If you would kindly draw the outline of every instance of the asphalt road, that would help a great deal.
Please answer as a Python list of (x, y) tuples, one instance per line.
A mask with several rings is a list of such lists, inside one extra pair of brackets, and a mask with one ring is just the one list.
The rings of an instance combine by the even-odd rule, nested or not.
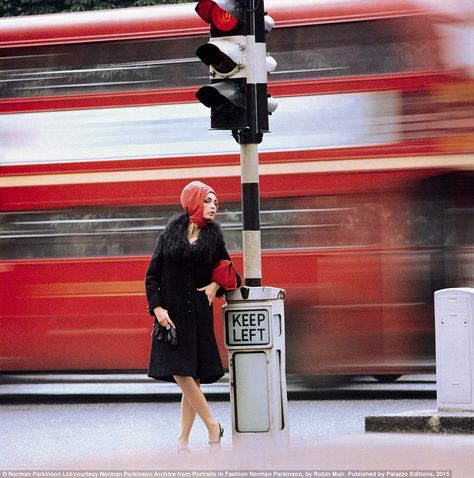
[[(175, 401), (180, 392), (176, 384), (157, 382), (144, 374), (0, 374), (0, 403), (52, 403), (117, 401)], [(384, 399), (432, 399), (436, 397), (436, 383), (434, 375), (406, 375), (392, 383), (380, 383), (372, 377), (358, 377), (350, 381), (346, 381), (336, 378), (304, 379), (300, 377), (287, 376), (288, 400), (355, 399), (369, 399), (373, 398)], [(201, 386), (210, 401), (229, 400), (229, 377), (227, 375), (217, 383)]]

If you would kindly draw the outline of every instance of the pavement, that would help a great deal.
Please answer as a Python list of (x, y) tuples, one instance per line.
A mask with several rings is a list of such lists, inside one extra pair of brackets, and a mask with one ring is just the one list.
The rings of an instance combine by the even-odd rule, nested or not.
[[(157, 415), (149, 417), (149, 430), (136, 425), (137, 420), (127, 403), (139, 401), (176, 402), (180, 392), (175, 384), (159, 384), (141, 374), (43, 374), (0, 375), (0, 399), (21, 422), (30, 420), (31, 404), (51, 400), (55, 405), (45, 405), (49, 411), (36, 417), (37, 422), (23, 423), (25, 434), (21, 436), (6, 423), (1, 424), (0, 457), (0, 475), (5, 478), (172, 478), (313, 478), (321, 477), (358, 478), (370, 477), (474, 478), (474, 435), (470, 433), (416, 433), (399, 430), (344, 434), (324, 439), (299, 437), (300, 433), (318, 436), (309, 430), (320, 425), (309, 418), (305, 428), (290, 429), (290, 446), (265, 445), (264, 440), (256, 446), (233, 446), (228, 399), (229, 381), (227, 376), (215, 384), (202, 386), (208, 398), (222, 402), (214, 404), (227, 427), (221, 451), (212, 454), (206, 444), (206, 431), (200, 423), (194, 432), (191, 454), (177, 454), (174, 448), (175, 423), (159, 416), (164, 406), (175, 407), (174, 403), (157, 405)], [(102, 426), (92, 414), (89, 422), (65, 426), (65, 412), (76, 399), (92, 403), (96, 401), (107, 402), (126, 401), (115, 410), (125, 423), (114, 428), (105, 417)], [(64, 471), (59, 475), (28, 472), (24, 470), (70, 470), (70, 474)], [(424, 412), (415, 410), (402, 413), (413, 416)], [(23, 470), (19, 476), (5, 470)], [(95, 476), (93, 470), (103, 470)], [(160, 426), (155, 430), (154, 420)], [(120, 415), (122, 409), (128, 415)]]
[[(310, 447), (292, 447), (281, 449), (235, 450), (231, 448), (224, 448), (219, 452), (209, 452), (206, 448), (194, 449), (188, 454), (178, 454), (164, 450), (146, 450), (138, 451), (132, 448), (129, 452), (118, 454), (112, 450), (102, 450), (101, 456), (85, 459), (79, 456), (56, 459), (54, 466), (32, 468), (38, 470), (130, 470), (150, 470), (154, 471), (189, 470), (193, 472), (193, 476), (199, 476), (198, 471), (214, 472), (220, 469), (227, 476), (231, 477), (230, 471), (241, 471), (240, 475), (249, 477), (256, 476), (250, 471), (263, 471), (274, 477), (284, 470), (289, 477), (296, 471), (309, 471), (313, 475), (297, 475), (297, 478), (307, 478), (320, 476), (412, 476), (436, 478), (474, 478), (474, 461), (472, 444), (463, 437), (424, 436), (381, 434), (366, 435), (345, 437), (319, 442)], [(371, 473), (375, 471), (386, 474), (357, 474), (348, 475), (347, 471), (355, 472), (363, 470)], [(423, 470), (430, 470), (429, 474), (416, 474)], [(346, 470), (346, 474), (332, 474), (338, 471)], [(214, 477), (211, 473), (203, 474), (204, 477)], [(400, 473), (388, 475), (387, 471)], [(25, 466), (17, 468), (25, 471)]]
[[(193, 446), (188, 454), (179, 454), (174, 450), (173, 435), (169, 436), (169, 446), (156, 446), (153, 442), (143, 443), (133, 432), (124, 437), (118, 437), (124, 442), (118, 446), (114, 440), (113, 445), (103, 436), (95, 440), (91, 434), (88, 447), (79, 446), (67, 452), (59, 452), (61, 445), (51, 446), (48, 455), (32, 452), (28, 447), (37, 448), (37, 443), (25, 444), (25, 459), (5, 467), (0, 456), (0, 474), (7, 478), (14, 478), (14, 475), (4, 475), (1, 470), (37, 470), (33, 478), (40, 478), (39, 470), (74, 470), (82, 472), (58, 475), (58, 478), (91, 478), (82, 474), (87, 470), (101, 470), (100, 476), (94, 478), (139, 478), (143, 471), (153, 471), (149, 478), (178, 478), (183, 477), (202, 478), (296, 478), (337, 477), (341, 478), (374, 476), (379, 477), (474, 478), (474, 445), (472, 436), (465, 435), (370, 433), (350, 435), (318, 441), (306, 446), (235, 448), (226, 444), (219, 452), (211, 452), (205, 445)], [(194, 437), (202, 444), (205, 436)], [(190, 471), (189, 475), (184, 474), (178, 475), (177, 471)], [(68, 437), (55, 437), (64, 441)], [(20, 478), (31, 478), (23, 474)], [(117, 471), (116, 475), (107, 473)]]
[[(260, 447), (236, 449), (224, 447), (220, 453), (210, 453), (205, 447), (196, 449), (184, 456), (161, 451), (151, 456), (144, 451), (140, 456), (121, 458), (113, 456), (112, 461), (105, 461), (103, 456), (96, 464), (88, 463), (102, 468), (157, 469), (157, 464), (161, 470), (239, 470), (244, 471), (261, 470), (273, 477), (283, 470), (291, 472), (282, 476), (292, 478), (292, 472), (300, 470), (312, 473), (297, 478), (310, 478), (318, 476), (412, 476), (438, 478), (474, 478), (474, 441), (471, 437), (463, 435), (440, 435), (390, 434), (373, 433), (345, 436), (316, 442), (310, 446), (302, 447), (270, 448)], [(422, 470), (430, 470), (429, 474), (415, 474)], [(388, 475), (387, 471), (394, 472), (398, 470), (404, 473)], [(345, 474), (333, 473), (344, 470)], [(357, 474), (357, 471), (371, 472)], [(251, 473), (243, 476), (252, 477)]]

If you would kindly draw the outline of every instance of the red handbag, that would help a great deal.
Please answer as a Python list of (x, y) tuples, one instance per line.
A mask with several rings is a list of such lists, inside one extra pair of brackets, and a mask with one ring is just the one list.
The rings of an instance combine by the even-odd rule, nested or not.
[(212, 272), (211, 279), (213, 281), (220, 285), (223, 288), (227, 290), (232, 290), (237, 289), (237, 277), (235, 268), (230, 260), (222, 260), (217, 263)]

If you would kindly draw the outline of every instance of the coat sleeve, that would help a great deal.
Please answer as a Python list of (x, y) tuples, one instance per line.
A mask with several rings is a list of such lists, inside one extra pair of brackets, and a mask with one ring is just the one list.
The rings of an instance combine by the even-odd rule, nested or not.
[(148, 306), (148, 311), (154, 318), (154, 309), (162, 305), (162, 300), (160, 288), (161, 286), (161, 277), (163, 257), (163, 238), (160, 234), (157, 245), (149, 263), (146, 273), (145, 283), (145, 287)]

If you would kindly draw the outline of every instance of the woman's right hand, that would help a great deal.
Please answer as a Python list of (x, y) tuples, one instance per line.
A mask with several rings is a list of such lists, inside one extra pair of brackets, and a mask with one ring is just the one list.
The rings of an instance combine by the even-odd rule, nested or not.
[(174, 324), (169, 317), (168, 313), (169, 312), (161, 307), (157, 307), (152, 310), (153, 311), (160, 325), (164, 327), (170, 326), (175, 329), (176, 329), (175, 325)]

